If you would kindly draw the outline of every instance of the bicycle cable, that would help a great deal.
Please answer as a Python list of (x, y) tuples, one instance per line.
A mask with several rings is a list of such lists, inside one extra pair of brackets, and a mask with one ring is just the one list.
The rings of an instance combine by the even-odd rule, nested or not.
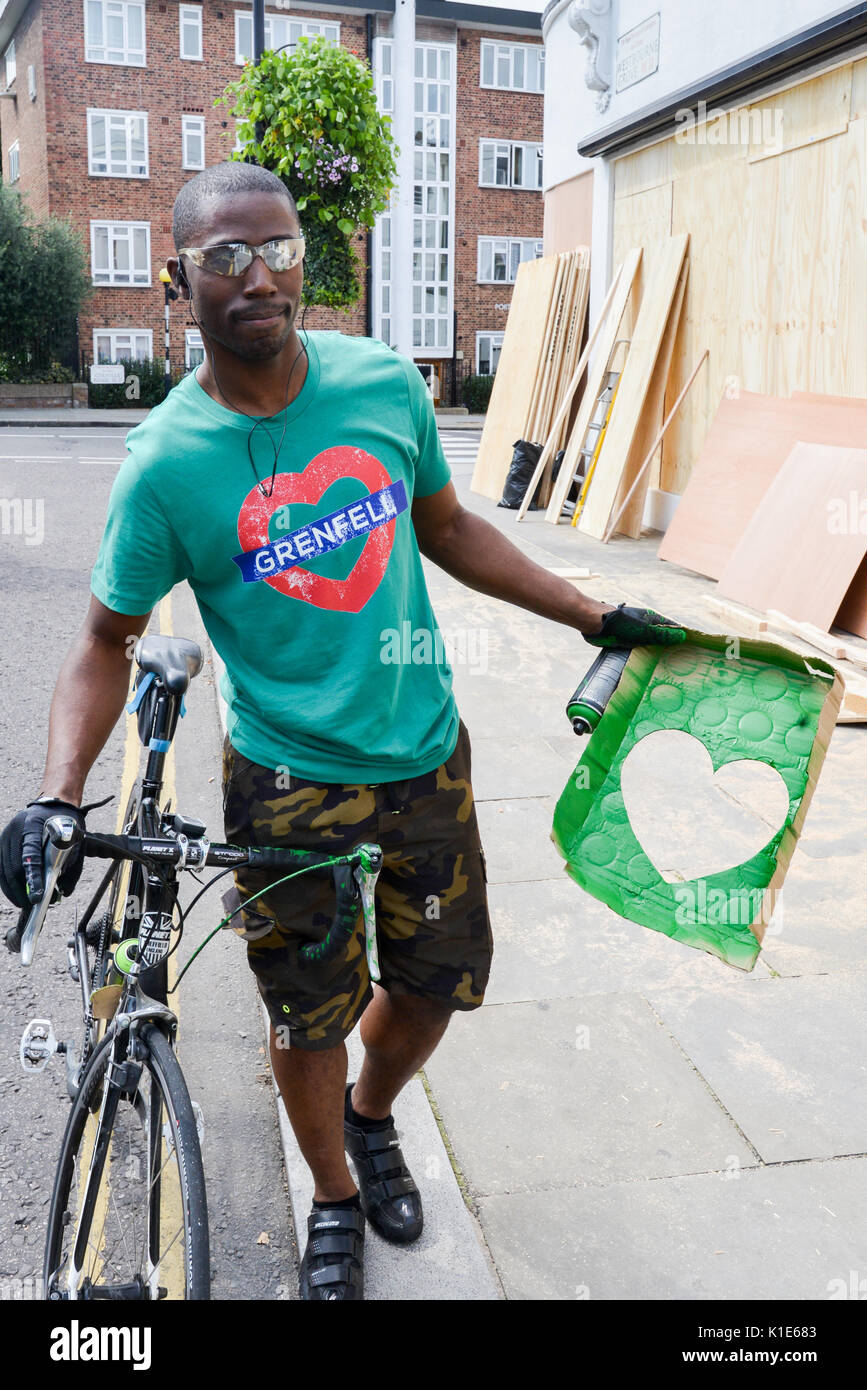
[[(169, 995), (176, 991), (183, 977), (199, 954), (215, 935), (226, 926), (229, 921), (246, 907), (247, 903), (241, 903), (223, 918), (199, 945), (178, 975), (174, 985), (166, 991)], [(321, 869), (348, 862), (348, 857), (344, 855), (296, 870), (270, 884), (255, 895), (257, 899), (278, 886), (296, 877)], [(207, 891), (224, 873), (233, 871), (228, 869), (215, 876), (202, 892)], [(203, 895), (200, 893), (195, 901)]]

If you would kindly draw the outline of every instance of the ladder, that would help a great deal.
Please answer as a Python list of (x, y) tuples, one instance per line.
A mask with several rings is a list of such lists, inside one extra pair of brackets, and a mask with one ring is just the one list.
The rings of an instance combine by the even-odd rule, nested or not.
[[(623, 338), (616, 341), (612, 348), (582, 445), (578, 453), (576, 465), (568, 488), (561, 515), (571, 515), (571, 526), (577, 526), (603, 443), (631, 340)], [(578, 499), (575, 503), (568, 501), (568, 494), (576, 481), (582, 484)], [(615, 358), (619, 349), (625, 349), (619, 368), (614, 368)]]

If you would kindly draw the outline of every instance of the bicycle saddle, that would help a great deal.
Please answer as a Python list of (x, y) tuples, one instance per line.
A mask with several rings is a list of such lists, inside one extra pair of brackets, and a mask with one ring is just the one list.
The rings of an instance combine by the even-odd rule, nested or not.
[(152, 673), (173, 693), (182, 694), (186, 691), (192, 678), (201, 670), (203, 659), (201, 648), (190, 639), (152, 634), (141, 637), (137, 642), (134, 653), (136, 661), (143, 671)]

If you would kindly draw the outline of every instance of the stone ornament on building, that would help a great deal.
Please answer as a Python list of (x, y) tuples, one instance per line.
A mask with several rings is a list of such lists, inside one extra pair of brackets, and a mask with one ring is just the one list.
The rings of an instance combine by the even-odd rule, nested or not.
[(587, 60), (584, 79), (587, 89), (597, 92), (596, 108), (599, 113), (604, 113), (610, 104), (611, 84), (601, 73), (610, 71), (611, 45), (611, 0), (586, 0), (585, 4), (574, 0), (568, 11), (568, 23), (577, 34), (581, 45), (587, 48)]

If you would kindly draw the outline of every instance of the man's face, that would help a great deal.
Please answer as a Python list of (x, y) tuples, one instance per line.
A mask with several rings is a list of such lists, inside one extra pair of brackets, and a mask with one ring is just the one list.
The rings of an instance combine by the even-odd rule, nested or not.
[[(237, 356), (248, 361), (266, 360), (280, 353), (293, 332), (303, 286), (303, 262), (287, 271), (271, 272), (258, 255), (241, 276), (223, 276), (194, 265), (188, 256), (183, 258), (183, 270), (190, 285), (193, 311), (204, 333)], [(258, 246), (275, 238), (300, 236), (300, 226), (287, 200), (277, 194), (256, 192), (231, 195), (207, 206), (193, 243), (200, 248), (236, 241)], [(170, 258), (167, 266), (177, 285), (177, 258)]]

